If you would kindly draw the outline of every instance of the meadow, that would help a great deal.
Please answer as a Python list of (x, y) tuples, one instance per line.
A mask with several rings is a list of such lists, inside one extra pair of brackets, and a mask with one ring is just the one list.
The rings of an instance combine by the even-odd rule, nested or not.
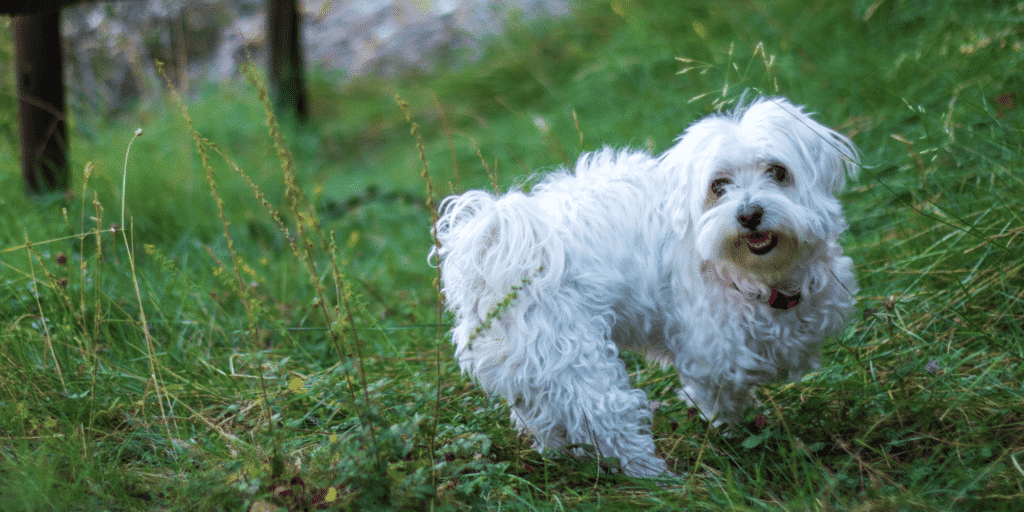
[[(316, 68), (310, 73), (311, 121), (301, 125), (270, 110), (257, 66), (232, 83), (205, 85), (194, 95), (172, 89), (116, 118), (74, 109), (70, 122), (74, 186), (67, 194), (28, 199), (19, 180), (12, 76), (0, 78), (0, 510), (777, 510), (1017, 510), (1024, 501), (1024, 40), (1024, 2), (907, 0), (692, 2), (588, 0), (568, 19), (515, 23), (475, 61), (431, 74), (358, 78)], [(676, 374), (625, 353), (632, 381), (658, 403), (653, 428), (657, 448), (682, 479), (634, 480), (609, 470), (615, 460), (578, 461), (536, 451), (511, 426), (506, 405), (486, 397), (455, 365), (436, 286), (437, 270), (427, 264), (433, 204), (449, 193), (475, 188), (528, 186), (531, 174), (571, 164), (579, 153), (607, 145), (663, 151), (691, 121), (757, 95), (785, 95), (852, 139), (861, 151), (863, 168), (841, 196), (850, 226), (842, 243), (857, 265), (860, 310), (844, 335), (825, 344), (822, 369), (795, 383), (762, 387), (741, 431), (731, 438), (707, 426), (675, 396)]]

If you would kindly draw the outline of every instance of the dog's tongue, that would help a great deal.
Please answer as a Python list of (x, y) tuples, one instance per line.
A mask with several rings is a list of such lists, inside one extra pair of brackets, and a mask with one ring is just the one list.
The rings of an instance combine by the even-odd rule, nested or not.
[(755, 245), (759, 245), (769, 240), (771, 236), (771, 232), (757, 232), (746, 236), (747, 241), (751, 244)]

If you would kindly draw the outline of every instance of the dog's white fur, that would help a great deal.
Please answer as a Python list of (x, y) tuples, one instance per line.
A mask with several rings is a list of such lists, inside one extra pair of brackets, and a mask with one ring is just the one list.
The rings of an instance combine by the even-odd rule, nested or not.
[(631, 387), (619, 350), (640, 350), (651, 360), (674, 364), (682, 381), (681, 398), (715, 424), (740, 422), (744, 408), (754, 403), (754, 384), (798, 379), (819, 365), (819, 348), (824, 339), (840, 333), (853, 310), (855, 287), (851, 258), (843, 256), (837, 240), (846, 226), (836, 194), (858, 167), (856, 149), (846, 137), (814, 121), (802, 109), (781, 98), (761, 98), (729, 115), (713, 115), (690, 126), (671, 149), (656, 158), (639, 151), (606, 149), (579, 157), (574, 173), (563, 169), (548, 175), (527, 194), (516, 190), (500, 196), (476, 190), (445, 199), (434, 230), (441, 245), (430, 254), (440, 259), (444, 295), (457, 320), (452, 332), (458, 362), (488, 393), (508, 400), (515, 425), (534, 436), (539, 449), (569, 448), (580, 454), (579, 444), (593, 445), (601, 456), (618, 458), (626, 475), (651, 476), (667, 473), (666, 463), (656, 453), (650, 427), (651, 414), (645, 392)]

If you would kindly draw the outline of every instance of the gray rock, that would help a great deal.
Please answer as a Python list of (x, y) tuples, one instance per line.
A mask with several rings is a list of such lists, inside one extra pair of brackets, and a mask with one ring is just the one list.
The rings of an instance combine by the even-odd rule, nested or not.
[[(72, 106), (106, 112), (118, 111), (134, 99), (150, 100), (163, 84), (154, 62), (163, 61), (165, 75), (183, 92), (209, 80), (223, 81), (237, 77), (240, 64), (250, 58), (262, 65), (265, 54), (265, 27), (264, 0), (149, 0), (87, 3), (65, 9), (62, 16)], [(517, 11), (526, 20), (544, 16), (561, 16), (569, 13), (572, 0), (301, 0), (303, 41), (307, 66), (360, 74), (394, 75), (412, 71), (430, 73), (442, 65), (452, 65), (479, 55), (483, 37), (500, 34), (511, 14)]]

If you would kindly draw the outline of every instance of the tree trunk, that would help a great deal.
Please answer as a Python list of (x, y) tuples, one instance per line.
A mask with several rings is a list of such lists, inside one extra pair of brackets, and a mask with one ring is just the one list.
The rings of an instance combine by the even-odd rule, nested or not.
[(297, 0), (267, 0), (268, 68), (271, 95), (278, 112), (292, 112), (298, 120), (304, 120), (307, 115), (307, 109), (304, 80), (304, 70)]
[(13, 20), (13, 31), (15, 42), (15, 71), (16, 75), (22, 170), (25, 184), (30, 195), (66, 191), (71, 185), (68, 164), (63, 75), (63, 63), (60, 33), (60, 10), (17, 16)]

